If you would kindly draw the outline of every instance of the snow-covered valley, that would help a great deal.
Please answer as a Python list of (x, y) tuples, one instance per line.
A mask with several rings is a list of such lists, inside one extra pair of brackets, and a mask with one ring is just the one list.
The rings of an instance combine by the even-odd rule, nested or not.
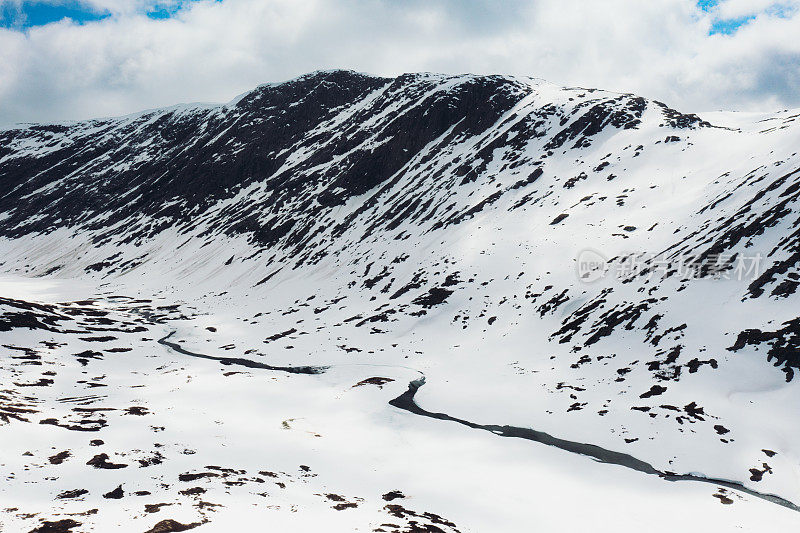
[(798, 414), (800, 210), (800, 112), (684, 114), (638, 96), (558, 86), (527, 78), (411, 74), (392, 80), (333, 70), (259, 88), (224, 106), (182, 106), (111, 119), (0, 130), (0, 377), (2, 531), (222, 531), (274, 529), (281, 531), (675, 531), (794, 531), (800, 524), (800, 430)]

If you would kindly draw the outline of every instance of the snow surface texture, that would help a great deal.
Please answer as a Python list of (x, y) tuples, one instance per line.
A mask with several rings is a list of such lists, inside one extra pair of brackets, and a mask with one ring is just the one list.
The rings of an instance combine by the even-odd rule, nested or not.
[(224, 106), (181, 106), (118, 118), (0, 130), (0, 435), (0, 530), (7, 531), (230, 531), (260, 527), (280, 531), (796, 531), (800, 524), (800, 426), (797, 422), (800, 321), (797, 288), (800, 283), (800, 113), (687, 115), (634, 95), (558, 86), (526, 78), (408, 74), (392, 80), (333, 70), (259, 88)]

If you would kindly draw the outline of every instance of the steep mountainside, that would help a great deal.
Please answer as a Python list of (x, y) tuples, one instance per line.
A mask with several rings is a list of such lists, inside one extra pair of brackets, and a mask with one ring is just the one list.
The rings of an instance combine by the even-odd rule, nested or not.
[[(559, 449), (552, 457), (581, 454), (611, 465), (589, 466), (596, 477), (623, 468), (669, 481), (702, 481), (713, 505), (729, 513), (713, 521), (758, 530), (765, 518), (782, 526), (800, 519), (799, 427), (796, 422), (800, 360), (800, 155), (800, 112), (686, 114), (634, 95), (556, 86), (531, 78), (410, 74), (390, 79), (332, 70), (260, 87), (225, 105), (186, 105), (116, 118), (0, 129), (0, 270), (15, 279), (34, 278), (63, 287), (63, 280), (79, 280), (87, 293), (70, 298), (0, 294), (1, 330), (15, 336), (5, 350), (46, 350), (56, 366), (65, 352), (78, 377), (84, 366), (110, 364), (124, 335), (133, 351), (102, 372), (157, 375), (160, 367), (133, 355), (170, 346), (172, 356), (201, 355), (260, 380), (259, 370), (294, 375), (285, 395), (327, 387), (338, 390), (335, 402), (353, 392), (331, 376), (342, 375), (374, 391), (337, 411), (381, 410), (371, 417), (400, 432), (422, 414), (442, 439), (479, 432), (494, 454), (549, 445)], [(5, 358), (3, 372), (51, 381), (31, 388), (10, 387), (0, 395), (0, 431), (7, 432), (36, 420), (2, 406), (39, 411), (56, 400), (30, 392), (66, 385), (76, 398), (76, 379), (33, 376), (43, 368)], [(482, 531), (480, 517), (459, 514), (458, 505), (420, 496), (449, 510), (426, 518), (432, 527)], [(237, 389), (259, 398), (261, 387), (210, 380), (218, 394)], [(82, 424), (53, 416), (38, 429), (63, 432)], [(120, 333), (105, 341), (79, 337), (100, 324)], [(386, 504), (382, 512), (410, 523), (424, 519)], [(64, 346), (31, 348), (28, 333)], [(737, 515), (728, 504), (741, 500), (757, 506)], [(161, 404), (143, 393), (139, 400), (155, 413)], [(517, 517), (505, 502), (486, 506)], [(181, 368), (201, 363), (183, 358)], [(172, 332), (180, 345), (162, 338)], [(115, 345), (97, 354), (104, 341)]]

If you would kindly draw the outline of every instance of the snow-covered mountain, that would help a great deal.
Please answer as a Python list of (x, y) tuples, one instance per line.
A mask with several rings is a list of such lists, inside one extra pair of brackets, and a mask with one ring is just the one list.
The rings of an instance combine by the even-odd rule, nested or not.
[(550, 531), (603, 530), (794, 530), (800, 523), (800, 430), (798, 412), (800, 241), (800, 112), (687, 114), (635, 95), (556, 86), (534, 78), (408, 74), (392, 79), (328, 70), (257, 88), (225, 105), (183, 105), (124, 117), (0, 129), (0, 345), (0, 430), (4, 444), (0, 501), (9, 530), (55, 527), (72, 532), (129, 525), (131, 531), (178, 531), (181, 524), (221, 531), (262, 522), (293, 530), (436, 531), (527, 531), (533, 522)]

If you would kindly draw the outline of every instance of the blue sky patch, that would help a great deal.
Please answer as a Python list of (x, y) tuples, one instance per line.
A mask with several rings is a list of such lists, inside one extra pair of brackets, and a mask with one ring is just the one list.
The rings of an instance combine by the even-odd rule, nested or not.
[(79, 2), (64, 2), (57, 4), (51, 4), (40, 2), (23, 2), (20, 6), (0, 0), (0, 27), (7, 28), (21, 29), (44, 25), (67, 18), (79, 24), (99, 20), (108, 17), (111, 13), (96, 12), (89, 7)]
[(722, 20), (724, 19), (715, 19), (708, 34), (733, 34), (741, 27), (755, 19), (756, 15), (747, 16), (733, 19)]
[(166, 19), (171, 17), (183, 8), (185, 4), (195, 0), (184, 0), (184, 1), (165, 4), (163, 5), (156, 5), (145, 13), (149, 17), (153, 19)]
[(704, 11), (708, 12), (718, 5), (718, 0), (698, 0), (697, 5)]
[(701, 10), (712, 15), (712, 25), (709, 31), (709, 35), (720, 34), (725, 34), (729, 35), (735, 33), (739, 29), (753, 21), (759, 13), (763, 13), (773, 17), (788, 18), (792, 16), (795, 12), (795, 8), (777, 2), (768, 7), (767, 9), (740, 17), (727, 19), (721, 18), (715, 14), (715, 9), (720, 5), (720, 0), (698, 0), (697, 5)]
[[(102, 20), (113, 15), (108, 11), (97, 11), (90, 5), (77, 0), (57, 1), (50, 2), (42, 1), (24, 1), (19, 4), (4, 0), (0, 0), (0, 28), (8, 28), (22, 30), (68, 19), (80, 24)], [(172, 17), (188, 4), (197, 0), (182, 0), (175, 2), (169, 1), (161, 3), (157, 1), (140, 13), (154, 19), (166, 19)]]

